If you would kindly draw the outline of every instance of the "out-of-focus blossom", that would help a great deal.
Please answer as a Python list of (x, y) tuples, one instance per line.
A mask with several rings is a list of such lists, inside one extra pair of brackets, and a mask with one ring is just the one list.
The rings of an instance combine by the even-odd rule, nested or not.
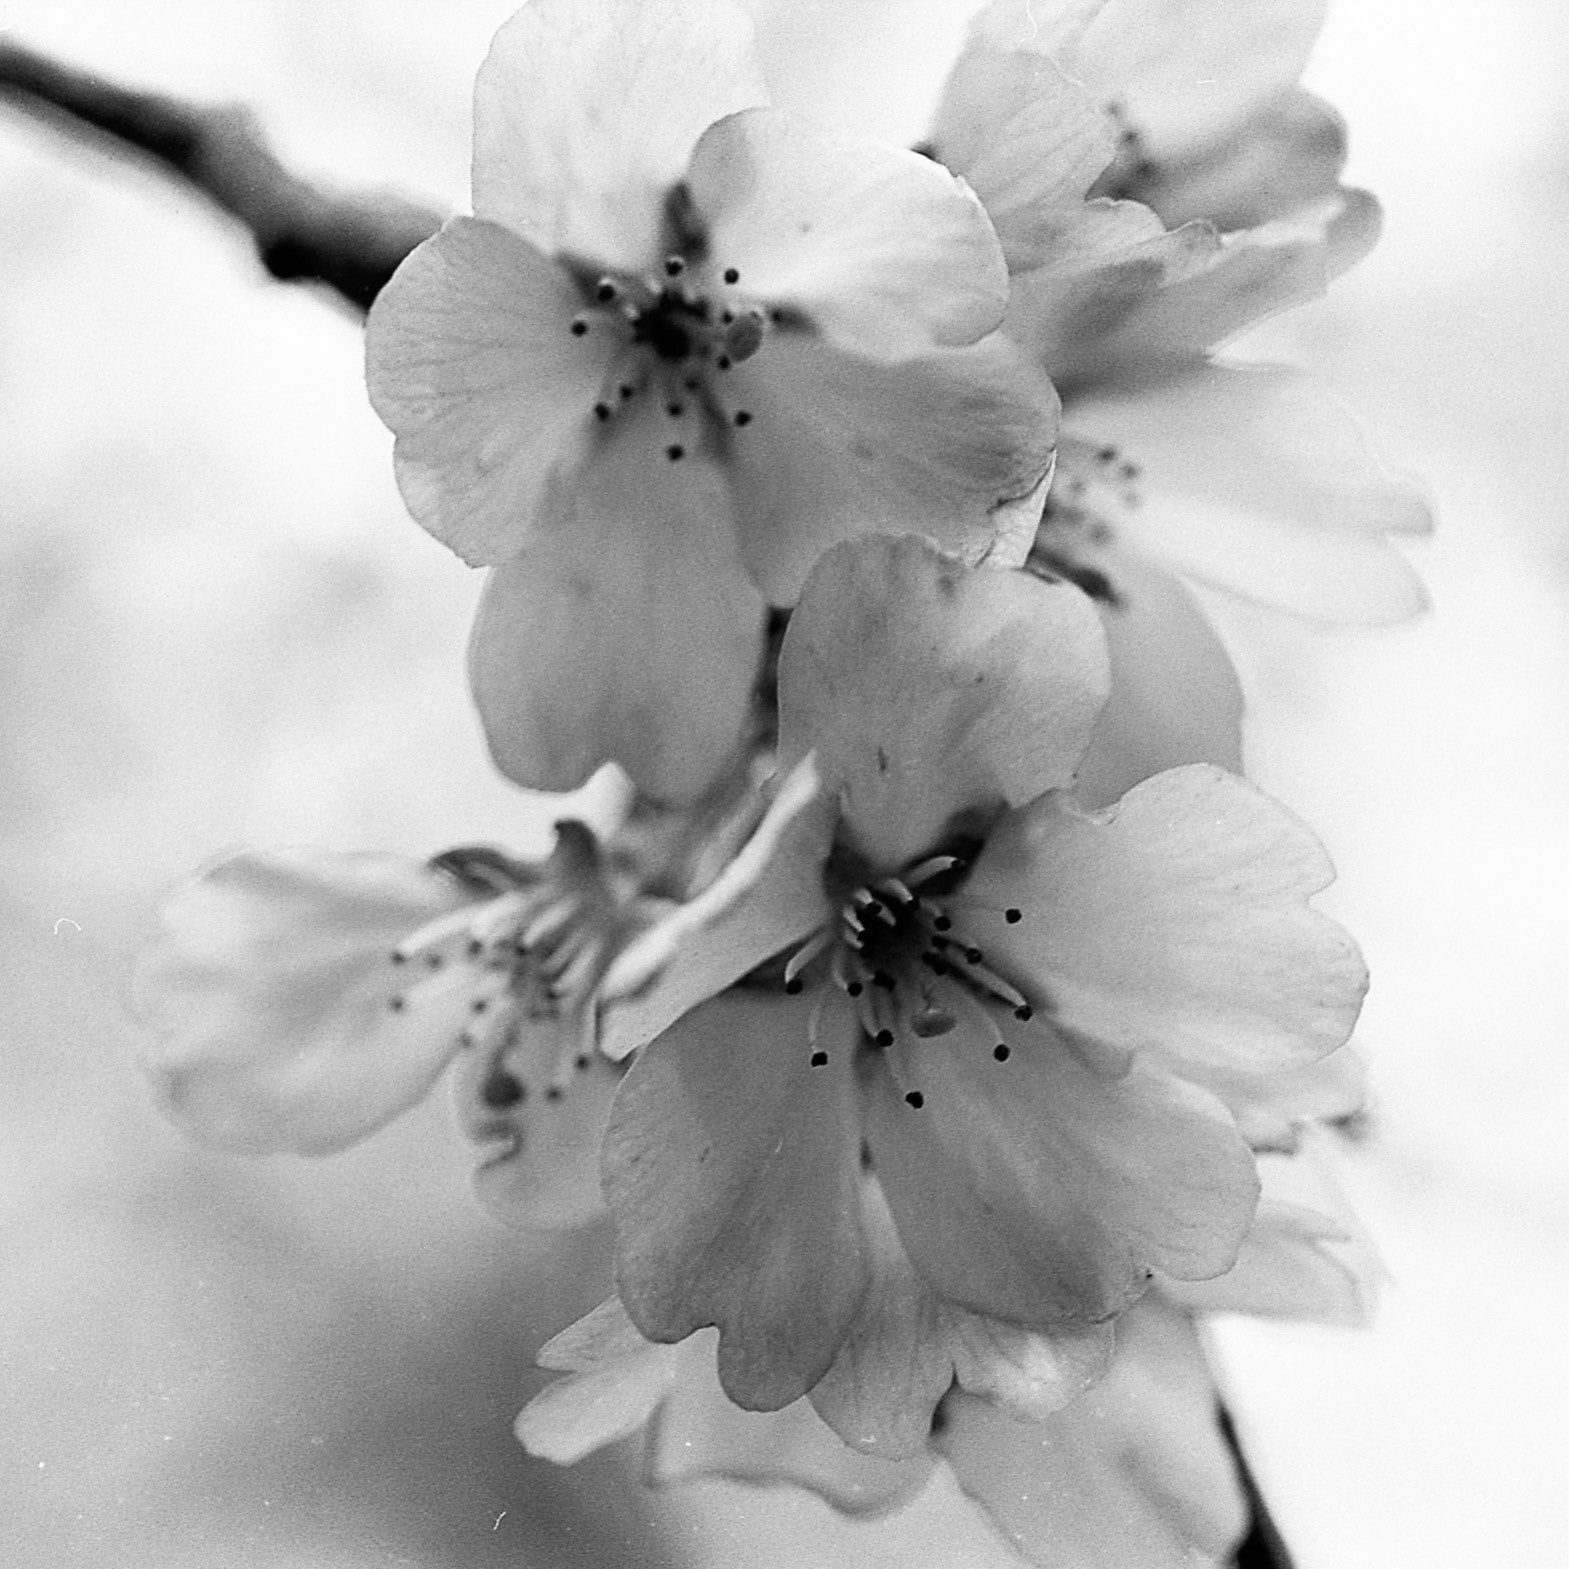
[[(1096, 1328), (1139, 1297), (1155, 1272), (1183, 1281), (1218, 1277), (1232, 1265), (1256, 1210), (1255, 1160), (1224, 1100), (1239, 1084), (1319, 1059), (1345, 1041), (1362, 997), (1364, 969), (1346, 934), (1307, 905), (1331, 872), (1312, 835), (1257, 791), (1211, 767), (1177, 769), (1142, 784), (1108, 814), (1085, 814), (1065, 792), (1106, 694), (1097, 619), (1082, 594), (1023, 574), (969, 569), (909, 537), (836, 546), (816, 567), (783, 642), (779, 681), (782, 787), (759, 832), (713, 886), (623, 956), (618, 995), (640, 969), (655, 976), (643, 997), (611, 1013), (607, 1050), (645, 1046), (622, 1084), (606, 1133), (603, 1181), (618, 1227), (618, 1286), (630, 1317), (649, 1338), (672, 1343), (709, 1324), (719, 1327), (718, 1378), (738, 1405), (769, 1410), (807, 1394), (845, 1442), (872, 1453), (909, 1454), (954, 1378), (1029, 1411), (1022, 1364), (1094, 1355)], [(1020, 1327), (1038, 1343), (972, 1356), (977, 1324)]]
[(597, 1144), (620, 1072), (595, 1047), (593, 996), (608, 964), (648, 915), (645, 903), (582, 821), (563, 820), (548, 858), (523, 862), (489, 848), (456, 848), (425, 864), (392, 856), (299, 851), (243, 853), (197, 876), (165, 900), (158, 934), (141, 957), (133, 988), (137, 1011), (156, 1036), (143, 1061), (166, 1113), (200, 1141), (247, 1152), (333, 1153), (368, 1135), (420, 1100), (455, 1059), (459, 1115), (470, 1137), (489, 1148), (476, 1181), (481, 1197), (522, 1226), (565, 1226), (600, 1213)]
[(524, 1408), (516, 1426), (529, 1451), (564, 1464), (643, 1429), (643, 1479), (655, 1486), (704, 1477), (808, 1488), (844, 1514), (868, 1517), (895, 1508), (925, 1486), (934, 1471), (947, 1467), (1002, 1537), (1026, 1561), (1059, 1569), (1183, 1569), (1225, 1560), (1246, 1526), (1246, 1506), (1231, 1454), (1221, 1437), (1216, 1393), (1191, 1319), (1153, 1298), (1131, 1307), (1116, 1323), (1116, 1350), (1101, 1378), (1047, 1415), (1024, 1420), (958, 1387), (947, 1393), (921, 1446), (896, 1461), (849, 1450), (805, 1399), (773, 1412), (741, 1411), (726, 1398), (715, 1373), (715, 1333), (702, 1329), (675, 1346), (648, 1342), (613, 1298), (551, 1341), (541, 1352), (541, 1364), (564, 1374)]
[(726, 0), (532, 0), (499, 32), (475, 88), (474, 218), (459, 218), (414, 252), (377, 301), (369, 323), (368, 378), (374, 407), (395, 433), (398, 481), (414, 517), (471, 562), (494, 565), (471, 645), (473, 686), (497, 764), (522, 784), (564, 789), (613, 757), (652, 795), (690, 800), (724, 767), (740, 733), (758, 661), (765, 604), (790, 605), (822, 548), (877, 528), (920, 531), (966, 558), (1024, 559), (1052, 458), (1058, 403), (1047, 378), (994, 330), (1004, 315), (1008, 270), (984, 209), (960, 179), (912, 151), (832, 136), (765, 102), (745, 15)]
[(1080, 787), (1088, 799), (1109, 800), (1134, 779), (1185, 760), (1239, 766), (1241, 697), (1224, 652), (1181, 580), (1191, 580), (1314, 619), (1373, 623), (1409, 616), (1426, 603), (1420, 582), (1389, 536), (1423, 532), (1431, 521), (1421, 495), (1384, 472), (1352, 418), (1305, 378), (1286, 367), (1219, 362), (1210, 351), (1257, 319), (1311, 297), (1373, 243), (1379, 215), (1371, 196), (1339, 185), (1345, 143), (1338, 120), (1295, 84), (1323, 18), (1320, 0), (1039, 0), (997, 0), (978, 15), (942, 101), (931, 138), (936, 156), (968, 179), (987, 206), (1009, 259), (1012, 287), (1006, 330), (1050, 373), (1064, 401), (1063, 440), (1033, 557), (1036, 568), (1074, 579), (1103, 605), (1113, 657), (1112, 697)]

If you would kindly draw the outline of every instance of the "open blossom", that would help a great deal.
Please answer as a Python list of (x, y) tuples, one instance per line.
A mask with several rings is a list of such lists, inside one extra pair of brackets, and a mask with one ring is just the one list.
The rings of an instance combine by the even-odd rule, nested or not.
[(368, 378), (373, 405), (395, 433), (398, 482), (414, 517), (472, 563), (494, 565), (470, 649), (473, 687), (497, 763), (521, 784), (571, 788), (603, 759), (619, 760), (650, 795), (694, 798), (723, 766), (740, 733), (760, 653), (765, 604), (791, 605), (815, 557), (832, 542), (879, 528), (920, 531), (964, 557), (1022, 561), (1032, 536), (1055, 439), (1056, 397), (1046, 377), (996, 334), (1008, 296), (1005, 258), (979, 201), (949, 171), (911, 151), (832, 136), (765, 104), (745, 14), (726, 0), (532, 0), (499, 32), (475, 87), (474, 218), (459, 218), (414, 252), (376, 302), (368, 328)]
[(516, 1432), (531, 1452), (565, 1464), (604, 1444), (642, 1431), (643, 1478), (662, 1486), (702, 1477), (807, 1488), (846, 1516), (876, 1516), (899, 1506), (947, 1471), (1022, 1560), (1052, 1569), (1148, 1569), (1228, 1563), (1247, 1523), (1247, 1508), (1234, 1460), (1222, 1436), (1217, 1394), (1191, 1319), (1152, 1297), (1128, 1310), (1118, 1321), (1116, 1353), (1100, 1378), (1049, 1415), (1024, 1420), (958, 1388), (946, 1395), (926, 1444), (906, 1457), (889, 1459), (849, 1451), (805, 1399), (775, 1412), (742, 1411), (727, 1400), (716, 1378), (714, 1332), (701, 1330), (677, 1346), (649, 1343), (613, 1298), (542, 1348), (541, 1364), (564, 1373), (522, 1411)]
[(591, 1003), (606, 967), (647, 915), (586, 824), (564, 819), (548, 857), (527, 862), (481, 847), (451, 850), (427, 864), (392, 856), (299, 851), (243, 853), (198, 875), (164, 902), (158, 935), (142, 955), (134, 986), (137, 1011), (157, 1037), (143, 1061), (167, 1114), (204, 1143), (256, 1153), (328, 1154), (356, 1142), (416, 1103), (457, 1059), (457, 1106), (467, 1133), (489, 1149), (478, 1177), (479, 1194), (525, 1226), (567, 1225), (600, 1212), (596, 1164), (598, 1140), (620, 1072), (596, 1050)]
[[(1082, 594), (1023, 574), (970, 569), (908, 537), (836, 546), (815, 569), (782, 646), (779, 685), (783, 785), (758, 834), (716, 884), (625, 954), (618, 992), (638, 966), (659, 972), (643, 996), (611, 1013), (607, 1050), (644, 1046), (620, 1088), (606, 1133), (603, 1183), (618, 1226), (617, 1283), (630, 1318), (649, 1339), (675, 1343), (705, 1325), (719, 1327), (718, 1376), (729, 1397), (749, 1409), (782, 1407), (805, 1393), (845, 1441), (868, 1452), (901, 1455), (924, 1440), (933, 1407), (954, 1381), (1030, 1408), (1018, 1363), (1096, 1355), (1098, 1334), (1159, 1275), (1187, 1281), (1218, 1277), (1233, 1264), (1258, 1202), (1256, 1162), (1227, 1105), (1237, 1086), (1325, 1056), (1347, 1037), (1365, 978), (1350, 940), (1306, 903), (1331, 874), (1312, 836), (1251, 787), (1210, 767), (1179, 769), (1143, 783), (1107, 815), (1087, 815), (1065, 793), (1105, 695), (1104, 657), (1096, 617)], [(1012, 1333), (1031, 1343), (978, 1355), (977, 1340)]]
[(1058, 462), (1033, 556), (1037, 568), (1073, 577), (1103, 604), (1113, 663), (1113, 696), (1082, 782), (1092, 799), (1112, 798), (1132, 779), (1183, 760), (1238, 765), (1241, 696), (1225, 655), (1181, 580), (1186, 579), (1315, 619), (1374, 623), (1410, 615), (1425, 603), (1421, 584), (1390, 537), (1430, 526), (1423, 498), (1383, 471), (1354, 421), (1305, 378), (1288, 367), (1219, 362), (1210, 351), (1255, 320), (1311, 297), (1373, 242), (1378, 222), (1373, 198), (1338, 184), (1345, 142), (1337, 119), (1295, 84), (1323, 18), (1319, 0), (1281, 0), (1240, 8), (1228, 0), (997, 0), (977, 16), (931, 132), (935, 154), (969, 181), (986, 204), (1009, 258), (1012, 286), (1006, 329), (1051, 374), (1065, 404)]

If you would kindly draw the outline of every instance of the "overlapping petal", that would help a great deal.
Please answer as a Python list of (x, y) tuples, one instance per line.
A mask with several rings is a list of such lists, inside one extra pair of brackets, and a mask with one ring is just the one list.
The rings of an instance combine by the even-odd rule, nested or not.
[(891, 1072), (874, 1076), (867, 1087), (866, 1126), (874, 1162), (904, 1245), (924, 1278), (947, 1302), (1028, 1326), (1100, 1321), (1123, 1309), (1145, 1289), (1152, 1268), (1188, 1278), (1205, 1278), (1229, 1268), (1254, 1211), (1258, 1189), (1252, 1157), (1221, 1104), (1203, 1091), (1136, 1063), (1119, 1079), (1096, 1072), (1052, 1030), (1036, 1022), (1010, 1031), (1010, 1052), (999, 1061), (992, 1032), (960, 1027), (933, 1040), (905, 1039), (888, 1052)]
[(616, 422), (595, 462), (576, 475), (560, 477), (549, 491), (539, 543), (492, 572), (473, 632), (469, 661), (473, 689), (497, 767), (520, 784), (541, 789), (571, 789), (605, 761), (616, 760), (647, 794), (676, 802), (695, 798), (726, 765), (742, 733), (762, 645), (764, 607), (736, 557), (730, 502), (718, 468), (699, 452), (673, 463), (662, 454), (661, 413), (646, 401)]
[(1118, 534), (1126, 546), (1202, 582), (1306, 615), (1342, 621), (1389, 621), (1412, 615), (1426, 603), (1422, 584), (1389, 535), (1418, 535), (1432, 526), (1429, 508), (1418, 490), (1384, 471), (1358, 424), (1330, 396), (1298, 372), (1278, 366), (1194, 362), (1168, 375), (1148, 375), (1077, 401), (1072, 426), (1116, 447), (1138, 463), (1143, 504), (1118, 519)]
[(1325, 0), (1251, 0), (1241, 7), (1232, 0), (995, 0), (972, 23), (972, 45), (1032, 50), (1050, 56), (1065, 72), (1109, 104), (1115, 104), (1156, 156), (1178, 156), (1232, 133), (1262, 101), (1297, 81), (1324, 22)]
[(844, 837), (876, 868), (895, 872), (935, 847), (954, 819), (965, 814), (984, 823), (1002, 809), (1069, 783), (1102, 703), (1107, 682), (1102, 636), (1091, 606), (1076, 590), (1017, 573), (970, 570), (916, 538), (866, 540), (828, 552), (815, 570), (785, 639), (780, 661), (781, 755), (788, 760), (812, 750), (827, 787), (840, 793)]
[(964, 1310), (939, 1298), (914, 1267), (900, 1240), (879, 1183), (870, 1177), (862, 1186), (862, 1219), (871, 1270), (870, 1286), (834, 1364), (809, 1395), (813, 1406), (844, 1442), (863, 1453), (895, 1460), (926, 1452), (935, 1410), (953, 1384), (998, 1403), (1020, 1420), (1038, 1419), (1066, 1404), (1105, 1370), (1113, 1343), (1111, 1325), (1060, 1326), (1047, 1333)]
[[(585, 1224), (605, 1214), (597, 1167), (600, 1142), (621, 1074), (595, 1047), (591, 1015), (586, 1011), (522, 1020), (517, 1029), (517, 1045), (499, 1062), (480, 1052), (463, 1056), (454, 1083), (455, 1102), (464, 1132), (484, 1149), (475, 1178), (475, 1194), (490, 1212), (515, 1229), (554, 1231)], [(501, 1095), (494, 1090), (498, 1073), (506, 1074)]]
[(690, 1012), (637, 1057), (618, 1094), (604, 1142), (603, 1181), (618, 1230), (618, 1286), (629, 1315), (648, 1338), (674, 1342), (709, 1324), (720, 1327), (719, 1377), (729, 1397), (748, 1410), (778, 1409), (807, 1392), (827, 1370), (865, 1289), (867, 1277), (858, 1217), (859, 1135), (853, 1063), (858, 1028), (848, 1008), (821, 1005), (818, 998), (738, 988)]
[[(1201, 764), (1167, 771), (1139, 785), (1108, 813), (1089, 816), (1050, 796), (1006, 818), (987, 843), (967, 887), (977, 903), (965, 920), (995, 965), (1010, 974), (1042, 977), (1055, 1018), (1071, 1030), (1108, 1044), (1152, 1052), (1175, 1067), (1265, 1073), (1323, 1056), (1346, 1041), (1366, 987), (1365, 966), (1346, 932), (1307, 905), (1333, 874), (1321, 845), (1298, 820), (1247, 783)], [(998, 913), (1009, 906), (1028, 911), (1027, 919), (1011, 925)]]
[(1264, 1155), (1259, 1163), (1263, 1194), (1257, 1215), (1232, 1269), (1213, 1280), (1198, 1282), (1159, 1281), (1161, 1295), (1196, 1314), (1226, 1312), (1354, 1327), (1368, 1323), (1383, 1275), (1382, 1266), (1368, 1236), (1331, 1176), (1320, 1148), (1309, 1144), (1300, 1153)]
[(897, 1462), (856, 1453), (845, 1446), (802, 1399), (771, 1413), (743, 1411), (724, 1396), (715, 1371), (716, 1334), (701, 1330), (675, 1346), (650, 1343), (638, 1331), (614, 1297), (549, 1342), (540, 1352), (540, 1365), (568, 1373), (533, 1399), (518, 1417), (517, 1435), (531, 1453), (567, 1464), (646, 1425), (643, 1480), (656, 1486), (707, 1477), (761, 1484), (787, 1483), (812, 1490), (842, 1513), (859, 1517), (885, 1512), (920, 1489), (934, 1462), (925, 1452)]
[(1075, 797), (1088, 807), (1102, 807), (1117, 800), (1137, 783), (1165, 769), (1196, 762), (1210, 763), (1234, 773), (1242, 771), (1241, 729), (1243, 698), (1230, 658), (1208, 620), (1182, 582), (1134, 553), (1112, 546), (1101, 563), (1116, 599), (1101, 609), (1111, 669), (1110, 696), (1100, 716), (1073, 787)]
[(728, 455), (744, 554), (755, 581), (774, 604), (793, 604), (816, 557), (837, 542), (869, 533), (920, 533), (967, 560), (1023, 561), (1040, 512), (1040, 488), (1050, 472), (1057, 431), (1058, 400), (1049, 380), (1004, 339), (995, 336), (968, 348), (944, 351), (886, 364), (843, 352), (815, 334), (786, 330), (773, 335), (759, 354), (729, 372), (731, 394), (752, 420), (733, 434)]
[(704, 130), (723, 116), (767, 101), (753, 53), (753, 27), (741, 8), (724, 0), (529, 0), (498, 33), (476, 81), (473, 198), (476, 215), (509, 226), (547, 253), (572, 256), (592, 265), (648, 271), (663, 255), (663, 202)]
[(999, 324), (1007, 297), (1007, 268), (992, 227), (977, 196), (946, 169), (919, 154), (876, 142), (830, 134), (785, 111), (754, 108), (711, 125), (695, 149), (687, 180), (696, 209), (709, 223), (708, 241), (716, 266), (735, 267), (748, 294), (804, 317), (841, 350), (881, 359), (901, 359), (935, 346), (972, 344)]
[(612, 1000), (602, 1020), (601, 1050), (615, 1061), (656, 1038), (680, 1017), (825, 924), (832, 914), (822, 878), (838, 811), (825, 791), (812, 756), (798, 762), (777, 784), (769, 808), (751, 838), (710, 887), (652, 927), (620, 956), (605, 978), (605, 995)]
[(504, 561), (538, 534), (548, 485), (558, 467), (571, 472), (594, 450), (591, 409), (615, 349), (605, 335), (573, 337), (567, 325), (583, 300), (570, 274), (526, 241), (497, 224), (458, 217), (409, 256), (377, 298), (367, 324), (367, 379), (372, 405), (396, 436), (395, 469), (404, 501), (417, 521), (473, 565)]
[(973, 36), (947, 80), (930, 136), (937, 157), (972, 187), (992, 221), (1011, 271), (1037, 263), (1059, 249), (1052, 240), (1073, 230), (1087, 192), (1113, 155), (1115, 143), (1108, 121), (1094, 98), (1042, 54), (1002, 47)]
[(1148, 1298), (1119, 1319), (1117, 1355), (1107, 1376), (1061, 1411), (1038, 1423), (1022, 1424), (980, 1400), (957, 1391), (946, 1403), (934, 1445), (947, 1457), (966, 1493), (979, 1504), (1004, 1539), (1029, 1562), (1051, 1569), (1183, 1569), (1229, 1561), (1247, 1525), (1247, 1509), (1239, 1477), (1217, 1422), (1215, 1390), (1190, 1318), (1177, 1310)]
[(401, 978), (389, 961), (393, 946), (431, 918), (460, 906), (466, 898), (455, 882), (419, 864), (396, 857), (302, 852), (250, 853), (223, 862), (175, 891), (161, 909), (160, 930), (140, 959), (132, 994), (137, 1013), (158, 1037), (143, 1059), (166, 1111), (200, 1141), (247, 1152), (333, 1153), (364, 1137), (421, 1099), (457, 1051), (469, 998), (459, 990), (415, 1008), (396, 1008)]

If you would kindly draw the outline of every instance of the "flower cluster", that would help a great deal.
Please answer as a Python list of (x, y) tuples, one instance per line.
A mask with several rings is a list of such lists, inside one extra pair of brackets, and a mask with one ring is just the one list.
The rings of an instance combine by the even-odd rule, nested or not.
[(1312, 832), (1241, 777), (1241, 690), (1192, 583), (1324, 620), (1389, 621), (1419, 609), (1422, 589), (1390, 537), (1427, 526), (1421, 497), (1383, 472), (1355, 425), (1290, 368), (1225, 361), (1216, 347), (1255, 319), (1309, 297), (1372, 243), (1377, 206), (1340, 183), (1340, 122), (1296, 83), (1320, 21), (1314, 0), (995, 0), (976, 16), (921, 152), (844, 139), (768, 105), (745, 17), (729, 0), (531, 0), (498, 34), (475, 88), (474, 209), (413, 252), (370, 314), (367, 377), (413, 517), (490, 576), (471, 642), (471, 684), (496, 764), (521, 786), (570, 791), (605, 764), (626, 787), (613, 821), (592, 828), (557, 800), (548, 855), (464, 846), (422, 863), (323, 854), (241, 855), (175, 893), (137, 978), (151, 1074), (168, 1109), (202, 1138), (241, 1149), (328, 1152), (367, 1134), (422, 1096), (449, 1066), (492, 1210), (525, 1230), (613, 1217), (616, 1296), (545, 1346), (541, 1363), (562, 1373), (519, 1417), (524, 1444), (560, 1462), (644, 1429), (649, 1474), (798, 1481), (851, 1513), (892, 1508), (943, 1465), (1028, 1562), (1134, 1565), (1223, 1560), (1247, 1513), (1196, 1324), (1210, 1311), (1359, 1320), (1377, 1268), (1323, 1165), (1313, 1126), (1354, 1111), (1361, 1081), (1347, 1047), (1367, 978), (1352, 940), (1309, 902), (1332, 874)]

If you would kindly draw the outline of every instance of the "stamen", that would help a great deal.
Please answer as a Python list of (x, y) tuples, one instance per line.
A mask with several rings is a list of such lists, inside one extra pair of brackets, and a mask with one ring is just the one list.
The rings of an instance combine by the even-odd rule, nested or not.
[(664, 270), (667, 276), (674, 278), (678, 277), (686, 270), (686, 263), (685, 258), (677, 254), (672, 254), (664, 260)]
[(723, 281), (729, 285), (734, 285), (740, 282), (740, 275), (738, 270), (732, 266), (724, 270), (723, 277)]
[(589, 329), (587, 321), (581, 318), (574, 318), (570, 325), (570, 331), (573, 336), (578, 337), (586, 335)]
[(911, 1108), (919, 1110), (924, 1106), (924, 1097), (920, 1091), (911, 1091), (905, 1095), (904, 1099)]
[(685, 448), (679, 444), (672, 444), (665, 449), (666, 456), (672, 463), (681, 460), (685, 454)]
[(737, 410), (733, 417), (733, 422), (736, 427), (744, 427), (750, 423), (753, 417), (751, 413), (745, 410)]

